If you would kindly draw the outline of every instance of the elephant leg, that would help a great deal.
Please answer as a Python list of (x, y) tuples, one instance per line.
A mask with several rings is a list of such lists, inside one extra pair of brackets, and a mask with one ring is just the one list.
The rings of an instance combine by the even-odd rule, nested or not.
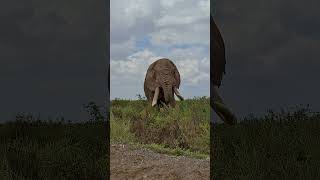
[(222, 99), (217, 90), (217, 88), (218, 87), (214, 86), (213, 93), (213, 108), (219, 117), (226, 123), (231, 125), (235, 123), (236, 121), (236, 117), (234, 115), (224, 103)]

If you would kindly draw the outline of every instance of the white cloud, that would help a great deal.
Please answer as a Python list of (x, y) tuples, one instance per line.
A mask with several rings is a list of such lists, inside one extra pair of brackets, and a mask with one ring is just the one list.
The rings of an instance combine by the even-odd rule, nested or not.
[(180, 45), (189, 44), (193, 45), (195, 44), (208, 46), (210, 41), (209, 34), (210, 32), (209, 27), (210, 29), (209, 24), (199, 24), (195, 26), (194, 25), (190, 25), (187, 27), (162, 28), (158, 31), (150, 33), (151, 41), (153, 45), (157, 46)]
[[(196, 59), (185, 59), (177, 61), (177, 66), (180, 67), (179, 69), (182, 79), (186, 84), (186, 85), (193, 86), (197, 86), (200, 82), (204, 80), (208, 80), (209, 76), (209, 72), (207, 72), (203, 71), (201, 64), (202, 61), (200, 61)], [(207, 81), (208, 83), (210, 82), (208, 81)]]
[(161, 4), (166, 8), (162, 9), (161, 14), (159, 18), (154, 20), (155, 25), (158, 27), (173, 26), (182, 25), (186, 25), (188, 26), (193, 24), (191, 23), (198, 23), (198, 21), (203, 21), (203, 20), (207, 21), (208, 18), (210, 13), (209, 2), (208, 0), (204, 0), (198, 1), (200, 0), (192, 1), (182, 1), (180, 0), (172, 1), (164, 0), (166, 1), (161, 1), (162, 3)]
[(134, 37), (132, 37), (128, 40), (123, 42), (117, 43), (111, 43), (110, 48), (110, 56), (113, 58), (117, 59), (121, 59), (126, 57), (135, 51), (136, 49), (135, 41), (136, 41)]
[(182, 77), (182, 81), (183, 79), (187, 86), (196, 86), (202, 81), (208, 82), (209, 84), (210, 64), (209, 57), (208, 50), (207, 52), (204, 48), (198, 47), (190, 47), (188, 48), (175, 48), (167, 55), (174, 60), (179, 70)]
[(137, 0), (133, 1), (127, 0), (111, 0), (110, 15), (110, 22), (111, 44), (116, 43), (122, 43), (133, 37), (138, 38), (145, 35), (145, 33), (153, 31), (153, 24), (152, 20), (155, 18), (156, 14), (159, 10), (159, 3), (156, 3), (156, 1), (144, 0)]
[(130, 76), (140, 74), (143, 72), (140, 70), (145, 70), (145, 68), (150, 62), (156, 58), (154, 54), (150, 51), (147, 49), (145, 49), (145, 50), (137, 52), (127, 57), (127, 59), (121, 60), (113, 60), (112, 58), (111, 63), (112, 67), (111, 72), (116, 74), (125, 72), (128, 74), (124, 74), (124, 76), (126, 75)]
[(153, 7), (152, 1), (148, 0), (137, 0), (133, 1), (125, 0), (112, 0), (111, 3), (111, 28), (115, 28), (122, 27), (130, 28), (134, 26), (139, 18), (141, 19), (145, 18), (147, 19), (150, 17), (152, 17), (152, 13)]
[(209, 39), (210, 27), (209, 25), (210, 5), (208, 0), (200, 0), (178, 1), (178, 0), (170, 2), (170, 4), (168, 0), (163, 0), (162, 4), (165, 8), (161, 9), (159, 18), (155, 18), (153, 21), (155, 26), (158, 30), (150, 33), (151, 38), (154, 45), (164, 45), (170, 43), (171, 45), (192, 44), (200, 44), (209, 45)]
[(161, 0), (160, 3), (164, 8), (170, 8), (174, 7), (175, 4), (181, 2), (183, 2), (183, 0)]
[[(143, 82), (145, 74), (149, 65), (154, 61), (160, 57), (155, 56), (155, 54), (147, 49), (140, 51), (133, 54), (122, 60), (117, 60), (111, 59), (110, 65), (111, 71), (111, 80), (112, 84), (114, 79), (115, 85), (117, 84), (115, 83), (122, 84), (123, 84), (123, 81), (119, 81), (119, 79), (126, 80), (133, 80), (132, 83), (134, 84)], [(127, 82), (128, 85), (132, 82)]]

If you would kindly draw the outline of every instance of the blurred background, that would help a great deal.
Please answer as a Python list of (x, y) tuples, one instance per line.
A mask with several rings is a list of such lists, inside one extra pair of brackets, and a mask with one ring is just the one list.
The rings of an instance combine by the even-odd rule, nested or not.
[(246, 0), (242, 1), (230, 0), (224, 0), (222, 1), (211, 1), (214, 19), (220, 30), (225, 42), (227, 63), (226, 69), (227, 73), (223, 81), (220, 91), (225, 101), (238, 116), (243, 116), (251, 113), (258, 115), (263, 113), (270, 109), (279, 110), (283, 108), (293, 107), (300, 104), (304, 106), (309, 104), (312, 111), (319, 111), (320, 107), (319, 98), (320, 87), (319, 83), (320, 71), (319, 49), (320, 45), (320, 13), (318, 9), (320, 2), (310, 0), (304, 1), (290, 0), (275, 1), (257, 0)]
[(83, 105), (93, 101), (100, 105), (105, 105), (107, 94), (107, 77), (108, 63), (107, 55), (109, 47), (108, 30), (107, 28), (108, 18), (104, 1), (87, 1), (83, 0), (73, 1), (68, 1), (58, 0), (54, 1), (44, 0), (28, 0), (24, 1), (16, 0), (11, 0), (6, 2), (6, 6), (0, 6), (0, 18), (2, 23), (0, 32), (0, 122), (3, 121), (13, 120), (16, 113), (20, 112), (33, 113), (37, 115), (38, 113), (45, 118), (49, 117), (64, 116), (66, 120), (71, 120), (75, 121), (88, 119), (87, 114), (83, 108)]

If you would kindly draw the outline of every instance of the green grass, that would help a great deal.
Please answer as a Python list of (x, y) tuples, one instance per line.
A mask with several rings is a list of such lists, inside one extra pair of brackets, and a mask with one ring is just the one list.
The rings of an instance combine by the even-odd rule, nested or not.
[(204, 158), (210, 154), (210, 102), (208, 98), (203, 97), (201, 98), (188, 99), (184, 101), (177, 101), (177, 105), (175, 109), (163, 110), (159, 111), (155, 108), (150, 107), (145, 100), (113, 100), (111, 104), (110, 126), (111, 130), (110, 134), (111, 142), (118, 142), (143, 144), (148, 148), (158, 152), (175, 155), (184, 155), (192, 157)]
[(80, 123), (72, 123), (29, 121), (18, 121), (0, 125), (0, 179), (20, 179), (31, 180), (35, 179), (52, 180), (70, 180), (77, 179), (82, 180), (91, 179), (98, 180), (107, 178), (108, 160), (108, 142), (106, 138), (106, 123), (102, 122)]
[(253, 116), (245, 117), (242, 122), (233, 126), (229, 126), (222, 124), (212, 124), (211, 135), (212, 140), (211, 149), (212, 153), (211, 160), (211, 171), (213, 179), (270, 179), (311, 180), (320, 179), (320, 115), (317, 113), (312, 113), (308, 110), (304, 108), (287, 111), (283, 111), (276, 113), (271, 111), (263, 117), (258, 118)]

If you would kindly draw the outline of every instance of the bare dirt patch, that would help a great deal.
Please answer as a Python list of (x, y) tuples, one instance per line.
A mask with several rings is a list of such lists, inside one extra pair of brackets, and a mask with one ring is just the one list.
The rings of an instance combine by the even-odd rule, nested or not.
[(210, 178), (210, 166), (208, 158), (206, 160), (190, 158), (181, 156), (171, 156), (163, 154), (156, 153), (150, 150), (136, 147), (131, 145), (125, 144), (111, 144), (110, 164), (111, 176), (111, 180), (135, 180), (146, 179), (151, 180), (155, 179), (160, 180), (181, 180), (179, 179), (188, 180), (206, 180)]

